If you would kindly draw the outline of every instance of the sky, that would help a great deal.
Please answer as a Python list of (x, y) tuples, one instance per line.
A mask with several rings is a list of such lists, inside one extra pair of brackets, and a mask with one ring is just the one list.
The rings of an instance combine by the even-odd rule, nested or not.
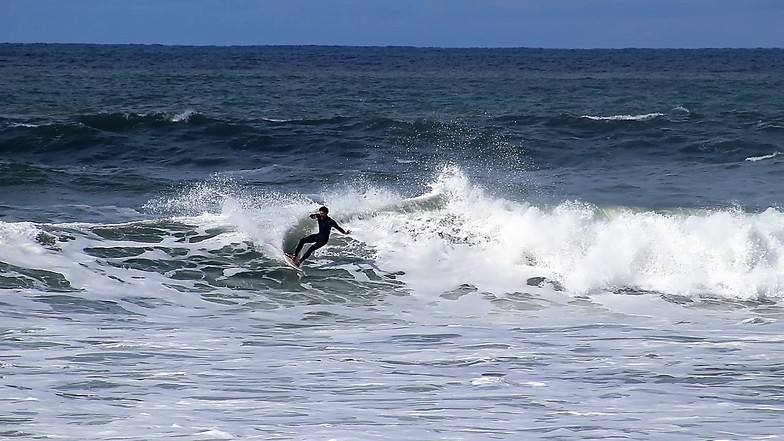
[(586, 48), (727, 48), (784, 47), (784, 0), (0, 0), (0, 43), (66, 43), (204, 45), (321, 45), (366, 46)]

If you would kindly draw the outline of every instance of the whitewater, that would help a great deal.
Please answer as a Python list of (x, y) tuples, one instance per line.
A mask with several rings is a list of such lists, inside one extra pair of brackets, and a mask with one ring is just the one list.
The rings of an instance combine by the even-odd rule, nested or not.
[[(656, 211), (623, 207), (600, 207), (578, 202), (566, 202), (553, 206), (539, 206), (492, 196), (469, 180), (459, 168), (449, 166), (434, 178), (425, 194), (407, 198), (387, 188), (341, 188), (322, 195), (252, 194), (224, 179), (201, 184), (173, 200), (152, 200), (146, 208), (157, 213), (179, 210), (199, 215), (112, 225), (3, 223), (3, 243), (8, 245), (6, 263), (21, 268), (65, 269), (80, 261), (76, 273), (63, 274), (67, 280), (79, 281), (78, 273), (103, 262), (89, 251), (122, 249), (118, 256), (156, 261), (154, 254), (162, 249), (183, 251), (182, 257), (173, 251), (159, 258), (188, 261), (195, 251), (214, 251), (226, 246), (251, 248), (265, 264), (281, 258), (279, 251), (290, 250), (299, 238), (313, 229), (306, 219), (318, 204), (328, 203), (342, 223), (350, 223), (355, 232), (350, 238), (335, 238), (325, 251), (354, 258), (390, 273), (404, 272), (410, 291), (437, 294), (464, 285), (495, 292), (511, 292), (526, 284), (527, 279), (538, 278), (576, 295), (604, 292), (646, 292), (669, 296), (711, 296), (744, 301), (778, 301), (784, 292), (782, 259), (784, 232), (782, 213), (772, 207), (760, 213), (747, 213), (737, 209), (719, 210), (684, 209)], [(204, 236), (196, 249), (187, 248), (186, 236)], [(156, 242), (155, 247), (133, 245), (135, 240)], [(110, 239), (127, 235), (134, 239), (130, 244)]]

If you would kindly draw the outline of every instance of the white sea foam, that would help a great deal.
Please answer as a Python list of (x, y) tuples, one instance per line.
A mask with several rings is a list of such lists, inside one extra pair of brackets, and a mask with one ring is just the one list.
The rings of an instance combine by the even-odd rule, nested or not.
[(429, 197), (441, 195), (440, 203), (416, 210), (389, 210), (350, 220), (358, 238), (375, 248), (378, 265), (392, 271), (403, 271), (413, 290), (441, 294), (467, 284), (489, 292), (503, 293), (522, 289), (529, 277), (543, 277), (556, 280), (571, 293), (578, 294), (609, 290), (639, 290), (691, 296), (702, 294), (747, 298), (784, 296), (784, 215), (773, 208), (758, 214), (730, 211), (657, 212), (627, 208), (601, 209), (590, 205), (566, 203), (553, 207), (541, 207), (494, 197), (472, 184), (458, 168), (447, 168), (434, 180)]
[(184, 111), (175, 115), (171, 116), (171, 122), (177, 123), (182, 122), (187, 122), (191, 119), (190, 118), (197, 114), (196, 110), (188, 109)]
[(656, 112), (652, 113), (633, 115), (626, 114), (620, 115), (603, 116), (583, 115), (582, 118), (599, 121), (646, 121), (654, 119), (660, 117), (667, 115), (663, 113)]
[(42, 124), (22, 123), (11, 123), (11, 127), (20, 127), (31, 128), (35, 128), (43, 126)]
[(753, 162), (763, 161), (764, 160), (776, 158), (782, 154), (783, 153), (778, 151), (768, 155), (757, 156), (753, 157), (748, 157), (744, 160), (746, 161)]

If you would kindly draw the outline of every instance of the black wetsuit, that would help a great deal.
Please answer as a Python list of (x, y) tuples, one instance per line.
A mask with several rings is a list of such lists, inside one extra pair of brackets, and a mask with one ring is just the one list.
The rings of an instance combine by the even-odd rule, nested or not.
[(319, 233), (315, 234), (312, 234), (305, 237), (300, 240), (293, 255), (298, 256), (305, 243), (314, 243), (299, 260), (302, 262), (306, 260), (314, 251), (324, 246), (328, 241), (331, 229), (333, 227), (342, 233), (346, 234), (345, 230), (338, 225), (333, 219), (326, 215), (324, 218), (318, 218)]

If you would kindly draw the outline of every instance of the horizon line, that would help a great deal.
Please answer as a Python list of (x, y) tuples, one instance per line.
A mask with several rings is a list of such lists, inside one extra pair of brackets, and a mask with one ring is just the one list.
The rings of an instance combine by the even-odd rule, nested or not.
[(682, 50), (686, 51), (693, 50), (780, 50), (784, 47), (767, 46), (745, 47), (732, 46), (720, 47), (716, 46), (696, 47), (636, 47), (632, 46), (626, 47), (546, 47), (524, 46), (425, 46), (403, 45), (358, 45), (336, 44), (182, 44), (160, 43), (96, 43), (74, 42), (7, 42), (0, 42), (0, 45), (21, 45), (34, 46), (53, 45), (76, 46), (131, 46), (154, 47), (181, 47), (204, 48), (243, 48), (274, 47), (283, 48), (287, 47), (294, 48), (339, 48), (416, 49), (463, 50), (471, 49), (500, 50), (518, 50), (522, 49), (529, 50), (571, 50), (578, 51), (583, 50), (587, 51), (594, 50)]

